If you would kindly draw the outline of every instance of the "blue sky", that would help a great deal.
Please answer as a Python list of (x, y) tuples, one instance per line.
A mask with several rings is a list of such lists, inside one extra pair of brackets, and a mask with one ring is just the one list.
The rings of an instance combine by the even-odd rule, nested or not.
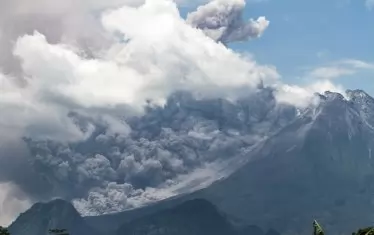
[[(315, 0), (311, 1), (301, 0), (264, 0), (266, 1), (247, 2), (245, 13), (245, 18), (256, 18), (263, 15), (270, 21), (270, 25), (261, 38), (247, 42), (230, 44), (231, 48), (240, 52), (253, 54), (258, 62), (276, 66), (284, 81), (294, 84), (302, 84), (313, 78), (305, 76), (314, 69), (322, 67), (333, 67), (340, 60), (358, 60), (370, 64), (374, 64), (373, 44), (374, 40), (374, 11), (367, 8), (364, 0)], [(365, 90), (374, 96), (374, 69), (359, 69), (355, 68), (353, 73), (334, 77), (333, 82), (342, 85), (348, 89), (356, 88)], [(339, 69), (345, 69), (340, 64)]]

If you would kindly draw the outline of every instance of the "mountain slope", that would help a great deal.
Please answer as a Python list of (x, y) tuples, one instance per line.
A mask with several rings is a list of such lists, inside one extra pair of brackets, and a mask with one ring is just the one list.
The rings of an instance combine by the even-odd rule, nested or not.
[[(159, 209), (151, 213), (127, 220), (124, 216), (119, 228), (111, 227), (100, 234), (127, 235), (191, 235), (280, 235), (274, 230), (270, 230), (266, 233), (260, 228), (256, 226), (235, 227), (232, 220), (223, 214), (212, 204), (208, 201), (203, 199), (194, 199), (171, 207), (167, 209)], [(48, 203), (38, 203), (33, 206), (27, 211), (19, 216), (9, 228), (12, 235), (39, 235), (48, 234), (48, 230), (56, 228), (60, 229), (64, 228), (72, 235), (97, 235), (99, 234), (86, 224), (86, 221), (80, 217), (70, 203), (62, 200), (55, 200)], [(98, 227), (106, 220), (100, 220), (100, 215), (96, 221)]]
[[(256, 159), (245, 166), (225, 180), (217, 183), (199, 193), (213, 202), (222, 210), (230, 214), (263, 227), (272, 227), (286, 234), (308, 234), (308, 225), (315, 217), (323, 222), (329, 233), (337, 234), (341, 232), (354, 230), (359, 227), (371, 224), (374, 218), (374, 202), (372, 196), (374, 192), (374, 160), (370, 152), (374, 147), (374, 131), (368, 123), (370, 115), (363, 115), (362, 105), (358, 104), (354, 99), (347, 100), (339, 94), (328, 92), (321, 96), (321, 102), (318, 106), (308, 110), (296, 120), (266, 142), (256, 155)], [(366, 112), (374, 115), (374, 110), (371, 106)], [(352, 91), (351, 96), (356, 96), (362, 91)], [(369, 103), (371, 97), (367, 96), (368, 101), (363, 103)]]
[(198, 199), (186, 202), (174, 208), (158, 212), (154, 214), (140, 218), (125, 224), (120, 227), (116, 234), (119, 235), (125, 235), (129, 234), (136, 235), (140, 234), (167, 235), (176, 235), (174, 234), (183, 235), (234, 235), (238, 234), (225, 217), (221, 215), (213, 205), (205, 200)]
[[(155, 110), (141, 120), (134, 121), (133, 125), (141, 137), (157, 139), (157, 130), (167, 123), (167, 110), (171, 112), (169, 126), (172, 120), (182, 122), (175, 125), (175, 133), (192, 123), (196, 127), (202, 120), (211, 118), (225, 136), (244, 144), (246, 139), (258, 133), (264, 136), (269, 133), (269, 137), (248, 151), (246, 147), (254, 145), (245, 144), (242, 153), (249, 161), (231, 175), (215, 183), (207, 188), (191, 194), (183, 195), (146, 207), (112, 215), (84, 218), (87, 222), (104, 231), (110, 228), (119, 228), (123, 222), (130, 223), (132, 219), (138, 222), (141, 229), (145, 223), (143, 218), (153, 218), (154, 213), (170, 209), (182, 202), (196, 198), (204, 198), (210, 201), (231, 218), (235, 218), (242, 225), (255, 224), (265, 229), (273, 228), (285, 234), (310, 234), (310, 221), (317, 219), (322, 223), (329, 234), (339, 234), (370, 225), (374, 219), (374, 159), (371, 152), (374, 147), (374, 99), (362, 91), (347, 91), (348, 99), (339, 94), (328, 92), (319, 96), (320, 101), (318, 105), (309, 107), (299, 115), (295, 115), (294, 110), (283, 107), (279, 110), (276, 106), (256, 108), (256, 104), (267, 104), (268, 100), (260, 98), (243, 102), (249, 106), (233, 106), (222, 101), (209, 101), (204, 107), (204, 102), (189, 100), (183, 103), (183, 99), (168, 105), (166, 109), (160, 111), (162, 115)], [(228, 148), (224, 151), (219, 151), (223, 158), (237, 154), (237, 151), (232, 152), (238, 145), (227, 144)], [(263, 92), (257, 97), (268, 97)], [(222, 111), (214, 113), (210, 108)], [(235, 135), (230, 134), (233, 130), (237, 131)], [(189, 121), (185, 120), (191, 117), (195, 118)], [(218, 151), (208, 152), (213, 155)], [(129, 227), (123, 226), (125, 232)], [(157, 221), (164, 226), (163, 221)], [(239, 117), (240, 122), (234, 121)]]
[(48, 235), (49, 229), (67, 229), (71, 235), (100, 235), (86, 224), (85, 220), (80, 216), (71, 203), (59, 199), (46, 203), (38, 203), (32, 206), (29, 210), (22, 214), (9, 226), (9, 230), (11, 234), (18, 235)]
[[(218, 208), (245, 225), (254, 224), (266, 229), (273, 228), (285, 234), (310, 234), (310, 222), (318, 218), (323, 224), (329, 234), (339, 234), (348, 231), (353, 231), (358, 227), (364, 227), (371, 224), (374, 219), (374, 159), (371, 152), (374, 147), (374, 103), (372, 98), (362, 91), (348, 91), (348, 99), (339, 94), (330, 92), (320, 95), (320, 103), (316, 106), (311, 106), (291, 122), (274, 135), (247, 154), (251, 160), (236, 172), (227, 178), (219, 181), (207, 188), (191, 194), (164, 201), (148, 207), (121, 213), (101, 218), (128, 218), (146, 215), (162, 209), (169, 208), (178, 203), (195, 198), (205, 198), (214, 203)], [(90, 217), (87, 221), (95, 221), (95, 217)]]

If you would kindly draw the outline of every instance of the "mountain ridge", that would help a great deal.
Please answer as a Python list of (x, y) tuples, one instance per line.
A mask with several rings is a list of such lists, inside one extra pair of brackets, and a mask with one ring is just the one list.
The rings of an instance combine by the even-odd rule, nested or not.
[[(97, 235), (101, 234), (118, 235), (127, 234), (140, 235), (144, 234), (165, 235), (183, 234), (196, 235), (250, 235), (280, 235), (274, 230), (270, 230), (266, 233), (260, 228), (254, 225), (241, 227), (237, 227), (232, 224), (229, 218), (210, 202), (204, 199), (196, 199), (184, 201), (169, 208), (161, 209), (143, 216), (122, 222), (121, 226), (103, 231), (99, 232), (85, 225), (84, 219), (79, 216), (71, 203), (60, 199), (56, 199), (46, 203), (36, 203), (28, 210), (20, 215), (8, 228), (11, 234), (16, 235), (20, 235), (24, 234), (33, 235), (48, 234), (49, 229), (66, 229), (68, 233), (72, 235), (79, 234), (92, 234)], [(78, 222), (81, 228), (73, 226)]]
[(49, 229), (67, 229), (71, 235), (101, 235), (89, 226), (76, 210), (71, 203), (61, 199), (56, 199), (46, 203), (36, 203), (28, 210), (20, 215), (8, 228), (11, 234), (22, 235), (28, 235), (32, 234), (39, 235), (49, 235)]

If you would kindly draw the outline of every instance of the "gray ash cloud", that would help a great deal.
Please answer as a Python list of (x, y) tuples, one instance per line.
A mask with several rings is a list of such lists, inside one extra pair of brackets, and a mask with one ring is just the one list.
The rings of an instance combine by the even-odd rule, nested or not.
[(193, 26), (203, 30), (204, 33), (213, 39), (225, 43), (240, 41), (246, 41), (260, 37), (269, 26), (269, 22), (266, 18), (262, 16), (257, 19), (251, 19), (246, 22), (243, 18), (243, 13), (246, 5), (244, 0), (214, 0), (200, 7), (194, 12), (188, 13), (187, 22)]
[[(265, 133), (271, 133), (292, 120), (295, 114), (295, 109), (287, 106), (279, 107), (272, 96), (267, 97), (263, 107), (254, 107), (255, 97), (233, 103), (225, 100), (196, 100), (191, 95), (178, 93), (170, 97), (164, 108), (158, 107), (150, 108), (144, 116), (126, 119), (131, 131), (127, 133), (119, 133), (108, 131), (109, 126), (104, 123), (91, 123), (96, 128), (86, 140), (69, 144), (52, 141), (25, 139), (32, 156), (30, 159), (40, 178), (44, 179), (51, 195), (58, 195), (70, 199), (74, 199), (75, 204), (82, 213), (91, 215), (118, 211), (139, 206), (157, 200), (171, 196), (173, 192), (164, 190), (180, 183), (179, 176), (188, 175), (195, 170), (217, 161), (223, 161), (237, 157), (264, 137)], [(83, 116), (75, 115), (83, 123), (90, 120)], [(258, 129), (258, 123), (262, 123), (262, 129)]]

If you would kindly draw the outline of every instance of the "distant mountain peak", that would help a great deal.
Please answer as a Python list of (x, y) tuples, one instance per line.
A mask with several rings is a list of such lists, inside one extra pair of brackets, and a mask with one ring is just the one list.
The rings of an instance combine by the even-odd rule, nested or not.
[(340, 93), (336, 92), (326, 91), (325, 93), (324, 91), (324, 96), (329, 100), (343, 100), (345, 99), (343, 95)]
[(35, 204), (28, 210), (37, 213), (51, 213), (55, 214), (56, 213), (60, 213), (74, 215), (79, 215), (79, 214), (71, 203), (62, 199), (54, 199), (54, 200), (47, 202), (40, 202)]
[(346, 92), (348, 96), (350, 99), (355, 98), (366, 98), (370, 97), (371, 98), (369, 94), (367, 94), (364, 90), (356, 89), (354, 90), (347, 90)]
[(342, 101), (350, 101), (356, 103), (360, 103), (364, 102), (367, 103), (369, 102), (374, 104), (374, 98), (372, 97), (367, 93), (363, 90), (357, 89), (353, 90), (346, 90), (345, 94), (344, 95), (340, 93), (336, 92), (327, 91), (322, 94), (323, 93), (315, 93), (315, 96), (319, 98), (324, 101), (337, 101), (335, 100)]
[(39, 202), (33, 205), (36, 207), (67, 207), (73, 207), (71, 203), (63, 199), (58, 198), (47, 202)]
[(347, 92), (346, 92), (349, 99), (351, 101), (357, 105), (357, 104), (362, 108), (367, 109), (368, 107), (366, 106), (371, 105), (373, 108), (374, 106), (374, 98), (372, 97), (364, 91), (362, 90), (347, 90)]
[(9, 229), (12, 234), (21, 235), (37, 234), (40, 235), (49, 235), (49, 229), (67, 229), (71, 235), (85, 235), (83, 234), (97, 235), (98, 233), (88, 226), (80, 215), (76, 210), (71, 203), (61, 199), (56, 199), (49, 202), (43, 202), (34, 204), (30, 209), (20, 215), (11, 225)]

